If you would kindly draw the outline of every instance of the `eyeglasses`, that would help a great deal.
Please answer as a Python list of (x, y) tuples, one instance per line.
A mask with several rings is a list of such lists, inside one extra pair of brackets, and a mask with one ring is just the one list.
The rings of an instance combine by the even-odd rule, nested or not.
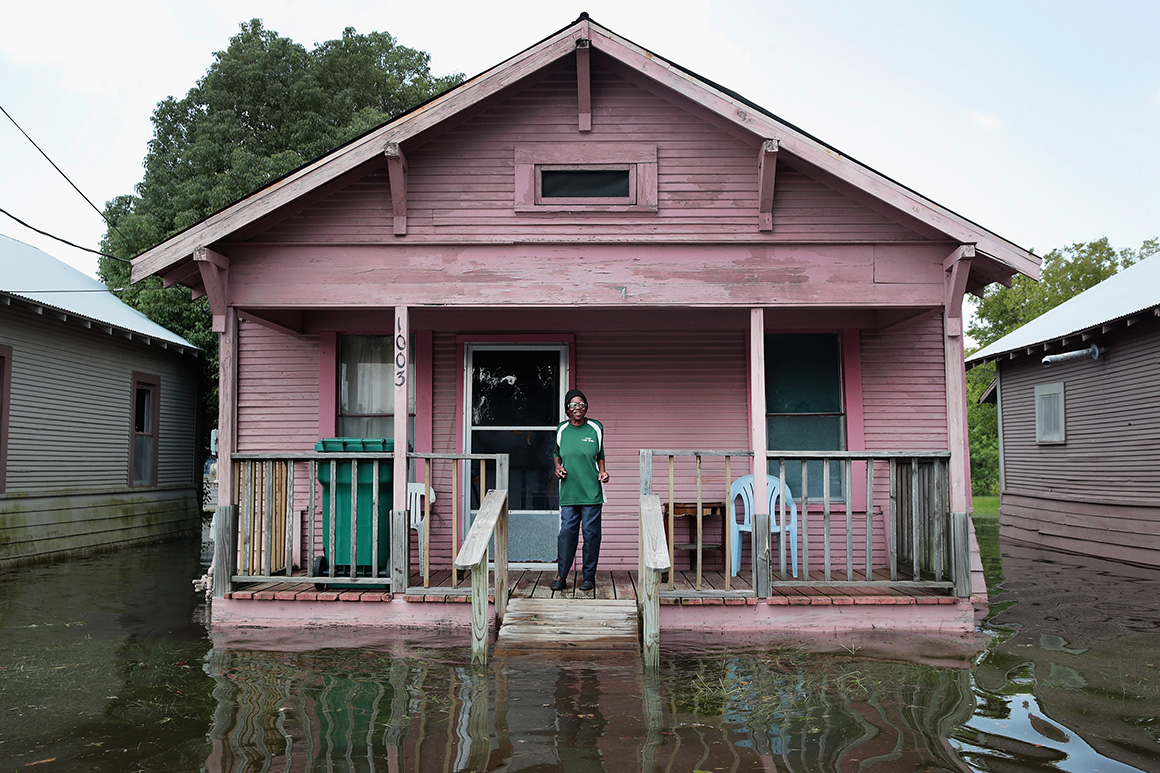
[(584, 409), (582, 408), (587, 408), (587, 403), (581, 402), (572, 402), (567, 407), (569, 410), (579, 408)]

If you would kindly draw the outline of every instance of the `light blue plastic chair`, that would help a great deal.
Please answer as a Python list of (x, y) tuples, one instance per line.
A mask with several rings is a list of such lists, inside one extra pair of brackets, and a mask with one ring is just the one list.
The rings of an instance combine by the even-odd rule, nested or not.
[[(752, 475), (745, 475), (733, 481), (730, 488), (730, 499), (728, 505), (729, 533), (731, 544), (732, 576), (737, 576), (740, 570), (741, 560), (741, 532), (749, 532), (752, 541), (754, 484)], [(787, 485), (785, 489), (788, 514), (786, 529), (790, 544), (792, 575), (797, 578), (798, 555), (797, 532), (798, 510), (791, 491)], [(768, 510), (770, 514), (771, 534), (778, 535), (777, 543), (780, 556), (785, 541), (782, 537), (777, 506), (780, 487), (778, 477), (767, 476)], [(738, 521), (735, 508), (738, 496), (742, 499), (743, 511), (742, 521)]]

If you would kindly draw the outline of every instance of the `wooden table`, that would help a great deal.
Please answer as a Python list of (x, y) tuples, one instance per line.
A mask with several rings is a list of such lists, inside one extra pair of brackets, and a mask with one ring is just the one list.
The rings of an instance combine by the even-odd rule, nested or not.
[[(696, 587), (701, 590), (703, 569), (703, 550), (716, 550), (721, 552), (723, 569), (727, 576), (730, 569), (728, 565), (726, 546), (728, 538), (727, 507), (724, 501), (702, 501), (699, 513), (695, 502), (673, 502), (673, 519), (694, 516), (696, 521), (690, 523), (691, 542), (675, 543), (674, 535), (670, 533), (670, 522), (667, 502), (662, 502), (662, 510), (666, 539), (670, 548), (670, 558), (675, 550), (695, 550), (697, 572)], [(705, 516), (720, 516), (721, 522), (720, 541), (705, 542), (703, 538), (704, 532), (704, 520)], [(670, 590), (674, 585), (671, 569), (669, 582)]]

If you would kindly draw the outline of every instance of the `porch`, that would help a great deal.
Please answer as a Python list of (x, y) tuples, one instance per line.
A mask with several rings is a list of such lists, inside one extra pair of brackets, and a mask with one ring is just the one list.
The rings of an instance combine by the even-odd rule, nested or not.
[[(553, 594), (554, 565), (512, 566), (508, 558), (510, 522), (506, 455), (407, 454), (407, 467), (421, 479), (393, 486), (396, 493), (414, 487), (424, 496), (408, 498), (405, 508), (388, 507), (390, 520), (367, 519), (359, 511), (380, 512), (380, 472), (397, 468), (393, 453), (319, 453), (309, 456), (234, 455), (237, 505), (219, 511), (215, 560), (234, 568), (230, 575), (215, 578), (215, 620), (229, 626), (336, 625), (471, 627), (475, 656), (486, 660), (491, 616), (498, 631), (510, 600), (616, 601), (639, 608), (646, 661), (655, 664), (661, 630), (706, 633), (752, 630), (788, 635), (878, 629), (959, 635), (971, 629), (969, 525), (966, 514), (949, 512), (947, 452), (766, 452), (763, 466), (778, 473), (759, 483), (753, 501), (764, 501), (763, 483), (787, 493), (768, 508), (753, 507), (752, 547), (734, 575), (728, 528), (734, 512), (725, 517), (719, 569), (706, 563), (705, 528), (689, 525), (692, 550), (688, 568), (672, 564), (677, 544), (673, 503), (685, 499), (699, 513), (714, 486), (733, 485), (732, 470), (753, 469), (752, 451), (643, 451), (640, 457), (637, 569), (612, 566), (600, 574), (594, 592), (582, 593), (575, 575), (563, 594)], [(450, 490), (451, 562), (434, 558), (431, 511), (434, 490)], [(794, 496), (786, 480), (792, 465), (797, 467), (800, 496)], [(652, 493), (655, 484), (668, 500), (668, 534), (660, 495)], [(822, 470), (812, 488), (810, 466)], [(725, 477), (712, 474), (717, 463), (724, 464)], [(340, 463), (350, 466), (345, 482), (340, 474)], [(371, 472), (364, 487), (359, 466)], [(306, 486), (294, 484), (304, 471)], [(350, 532), (338, 539), (344, 521)]]
[[(743, 535), (738, 519), (745, 509), (734, 474), (753, 469), (753, 451), (646, 450), (640, 452), (639, 495), (655, 495), (662, 509), (647, 526), (643, 503), (635, 515), (641, 539), (650, 525), (662, 528), (666, 561), (662, 600), (692, 604), (750, 598), (777, 604), (779, 598), (856, 598), (867, 595), (898, 596), (898, 590), (922, 591), (914, 597), (970, 595), (969, 526), (966, 514), (949, 512), (948, 452), (765, 452), (769, 478), (752, 482), (752, 502), (766, 501), (766, 486), (788, 493), (747, 515), (752, 527)], [(322, 452), (308, 455), (234, 454), (235, 506), (221, 509), (215, 522), (215, 565), (232, 567), (229, 574), (215, 574), (214, 594), (221, 598), (253, 598), (248, 593), (307, 595), (333, 584), (348, 593), (397, 594), (408, 600), (434, 601), (466, 594), (470, 574), (456, 564), (489, 492), (504, 492), (504, 533), (480, 535), (498, 562), (501, 549), (507, 566), (508, 457), (504, 454), (406, 454), (409, 481), (396, 486), (389, 473), (398, 468), (393, 452), (342, 453)], [(601, 560), (605, 568), (619, 571), (604, 584), (607, 598), (627, 598), (635, 591), (644, 549), (633, 550), (637, 573), (620, 561)], [(514, 597), (535, 597), (552, 562), (514, 565), (508, 579)], [(716, 538), (701, 518), (675, 518), (682, 502), (698, 513), (717, 507)], [(435, 500), (443, 507), (442, 529), (432, 527)], [(411, 493), (395, 507), (385, 490)]]
[[(803, 584), (777, 585), (768, 598), (758, 599), (752, 592), (752, 575), (747, 571), (731, 579), (732, 590), (725, 590), (725, 572), (706, 570), (702, 576), (702, 589), (696, 589), (697, 574), (692, 570), (677, 570), (672, 573), (674, 589), (660, 591), (660, 605), (707, 606), (811, 606), (954, 604), (958, 600), (946, 590), (927, 587), (891, 587), (885, 570), (878, 570), (871, 579), (874, 589), (862, 585), (825, 585), (824, 571), (816, 570), (802, 579)], [(236, 583), (236, 589), (225, 594), (227, 599), (265, 601), (302, 601), (383, 603), (398, 599), (410, 603), (446, 604), (471, 603), (471, 577), (464, 572), (453, 586), (450, 570), (433, 573), (431, 587), (423, 588), (421, 573), (412, 573), (406, 592), (397, 596), (389, 591), (370, 589), (318, 589), (303, 573), (282, 582)], [(640, 576), (636, 570), (599, 571), (595, 591), (583, 592), (577, 590), (581, 578), (574, 572), (565, 591), (553, 593), (549, 586), (556, 576), (553, 570), (511, 570), (509, 574), (508, 599), (614, 600), (639, 602)], [(489, 602), (494, 603), (493, 590), (489, 595)]]

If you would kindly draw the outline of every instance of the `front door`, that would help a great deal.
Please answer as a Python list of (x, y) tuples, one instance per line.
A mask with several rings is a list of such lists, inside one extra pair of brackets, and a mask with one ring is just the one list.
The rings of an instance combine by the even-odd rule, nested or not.
[[(505, 453), (509, 455), (509, 561), (513, 563), (555, 562), (558, 525), (558, 486), (554, 474), (553, 454), (555, 429), (562, 418), (562, 392), (566, 379), (567, 348), (561, 345), (553, 346), (474, 344), (467, 350), (467, 451), (471, 453)], [(477, 487), (471, 485), (473, 510), (478, 507)], [(488, 489), (495, 485), (493, 469), (487, 473)]]

